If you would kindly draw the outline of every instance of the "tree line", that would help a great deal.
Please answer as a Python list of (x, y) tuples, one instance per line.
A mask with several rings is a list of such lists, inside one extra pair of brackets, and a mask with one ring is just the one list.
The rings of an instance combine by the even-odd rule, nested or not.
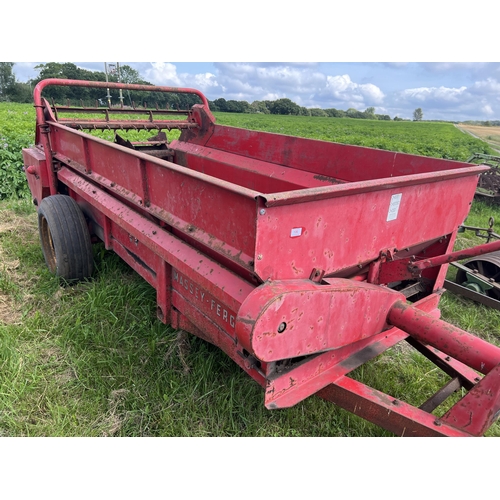
[(468, 120), (461, 123), (463, 123), (469, 125), (489, 126), (500, 126), (500, 120), (492, 120), (482, 121), (472, 120)]
[[(2, 62), (0, 66), (0, 101), (24, 102), (28, 103), (33, 101), (33, 88), (42, 80), (50, 78), (68, 79), (105, 82), (106, 81), (149, 85), (153, 85), (142, 78), (138, 71), (127, 65), (120, 66), (119, 71), (106, 72), (85, 70), (72, 63), (58, 63), (52, 62), (35, 66), (39, 75), (25, 83), (16, 81), (13, 71), (14, 63)], [(174, 109), (188, 109), (194, 104), (202, 102), (197, 96), (192, 94), (130, 91), (122, 91), (123, 105), (128, 106), (142, 106), (146, 105)], [(74, 105), (82, 104), (86, 106), (108, 106), (108, 95), (106, 89), (85, 87), (67, 87), (49, 86), (44, 89), (43, 96), (49, 100), (61, 104), (69, 102)], [(119, 90), (110, 89), (110, 101), (112, 106), (121, 104)]]
[[(377, 114), (374, 107), (368, 107), (364, 112), (350, 107), (346, 111), (333, 108), (326, 109), (302, 107), (286, 97), (272, 101), (268, 100), (248, 102), (219, 98), (208, 102), (212, 111), (243, 113), (261, 113), (265, 114), (311, 116), (367, 119), (376, 120), (392, 120), (388, 114)], [(34, 66), (39, 75), (25, 83), (17, 81), (13, 72), (14, 62), (0, 62), (0, 101), (6, 101), (30, 103), (33, 98), (33, 89), (42, 79), (57, 78), (106, 82), (106, 72), (85, 70), (72, 63), (59, 63), (51, 62)], [(124, 91), (122, 97), (124, 106), (141, 106), (146, 105), (174, 109), (189, 109), (192, 105), (201, 102), (196, 95), (153, 92)], [(69, 101), (73, 105), (82, 104), (86, 106), (108, 106), (108, 96), (105, 89), (81, 87), (61, 87), (49, 86), (44, 91), (44, 97), (59, 104), (65, 104)], [(108, 72), (108, 81), (148, 85), (152, 84), (142, 78), (138, 71), (127, 65), (122, 65), (119, 72)], [(118, 90), (110, 91), (112, 105), (120, 105)], [(403, 119), (396, 116), (393, 121), (402, 121)], [(415, 119), (423, 119), (421, 115)]]
[(244, 113), (255, 113), (285, 115), (310, 116), (337, 117), (344, 117), (370, 119), (391, 120), (389, 115), (375, 114), (375, 107), (369, 107), (364, 111), (360, 111), (350, 107), (347, 111), (340, 110), (333, 108), (328, 109), (314, 108), (308, 108), (300, 106), (288, 98), (283, 98), (272, 101), (268, 100), (250, 102), (244, 101), (228, 100), (220, 98), (213, 101), (209, 101), (211, 110), (214, 111)]

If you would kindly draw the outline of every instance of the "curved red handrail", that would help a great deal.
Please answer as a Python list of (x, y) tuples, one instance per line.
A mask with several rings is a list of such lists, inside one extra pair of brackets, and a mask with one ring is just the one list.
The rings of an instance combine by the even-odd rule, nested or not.
[(117, 89), (139, 91), (159, 92), (180, 93), (185, 93), (197, 95), (201, 99), (203, 104), (208, 107), (208, 100), (202, 92), (196, 89), (189, 88), (173, 87), (159, 86), (140, 84), (131, 84), (110, 82), (74, 80), (51, 78), (40, 81), (34, 88), (34, 100), (35, 106), (42, 106), (41, 96), (43, 89), (50, 85), (61, 86), (74, 86)]

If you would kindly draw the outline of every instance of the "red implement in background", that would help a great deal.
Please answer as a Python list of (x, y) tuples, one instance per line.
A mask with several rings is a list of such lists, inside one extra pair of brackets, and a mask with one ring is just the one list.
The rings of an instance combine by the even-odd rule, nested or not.
[[(293, 406), (314, 393), (400, 436), (482, 436), (500, 414), (500, 349), (438, 319), (438, 307), (448, 263), (463, 258), (464, 252), (452, 252), (457, 232), (469, 212), (479, 176), (489, 167), (217, 125), (203, 94), (191, 89), (51, 79), (38, 83), (34, 93), (37, 121), (36, 146), (23, 150), (26, 175), (39, 214), (40, 234), (45, 258), (52, 271), (68, 281), (91, 276), (91, 241), (103, 241), (156, 289), (159, 319), (217, 345), (265, 389), (265, 406), (271, 409)], [(448, 374), (450, 381), (418, 408), (348, 378), (350, 372), (404, 339)], [(185, 110), (127, 107), (76, 107), (51, 104), (41, 96), (44, 88), (55, 85), (185, 94), (198, 97), (201, 102)], [(134, 142), (119, 135), (126, 130), (149, 130), (157, 134), (147, 140)], [(439, 406), (460, 388), (468, 393), (442, 415)], [(500, 249), (500, 241), (467, 250), (469, 256)], [(88, 132), (96, 130), (115, 130), (114, 144)], [(164, 131), (181, 129), (180, 138), (169, 142)]]

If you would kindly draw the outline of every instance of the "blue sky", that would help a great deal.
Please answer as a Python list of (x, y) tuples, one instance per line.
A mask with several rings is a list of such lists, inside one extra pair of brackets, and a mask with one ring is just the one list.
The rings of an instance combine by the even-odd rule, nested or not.
[[(476, 0), (464, 10), (449, 0), (419, 0), (418, 4), (389, 0), (327, 3), (311, 0), (294, 8), (289, 2), (253, 0), (251, 6), (227, 0), (212, 0), (208, 3), (195, 0), (179, 9), (160, 4), (150, 8), (142, 15), (127, 9), (106, 9), (99, 0), (87, 0), (85, 9), (78, 11), (78, 20), (70, 19), (65, 8), (51, 8), (49, 17), (42, 19), (35, 10), (22, 15), (22, 31), (15, 22), (5, 24), (0, 32), (0, 60), (25, 61), (16, 65), (14, 70), (20, 82), (36, 76), (34, 61), (72, 62), (87, 69), (103, 71), (104, 61), (119, 61), (138, 70), (144, 79), (158, 85), (195, 87), (212, 99), (220, 98), (251, 101), (287, 97), (304, 107), (313, 107), (362, 110), (374, 106), (377, 113), (411, 119), (416, 107), (422, 108), (426, 120), (500, 120), (500, 61), (497, 31), (488, 19), (492, 3), (488, 0)], [(17, 15), (17, 5), (9, 4), (4, 7), (7, 14)], [(145, 62), (166, 60), (171, 62)]]
[[(459, 62), (408, 63), (348, 62), (265, 63), (249, 62), (120, 62), (134, 68), (149, 82), (159, 85), (193, 87), (202, 91), (211, 100), (221, 97), (252, 102), (256, 100), (272, 100), (285, 97), (304, 107), (336, 108), (345, 110), (353, 108), (363, 111), (368, 107), (375, 107), (376, 113), (412, 119), (413, 110), (419, 107), (423, 109), (424, 119), (441, 120), (500, 120), (500, 63), (476, 62), (471, 63)], [(23, 81), (38, 75), (34, 67), (37, 63), (24, 62), (14, 65), (14, 71), (18, 80)], [(72, 62), (81, 68), (104, 71), (104, 62)]]

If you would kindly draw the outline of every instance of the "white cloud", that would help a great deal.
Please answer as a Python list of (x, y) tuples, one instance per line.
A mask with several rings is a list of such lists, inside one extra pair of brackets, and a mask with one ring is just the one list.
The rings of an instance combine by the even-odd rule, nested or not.
[(494, 112), (491, 106), (492, 105), (487, 104), (481, 107), (481, 111), (487, 115), (491, 115), (490, 116), (494, 114)]
[(162, 62), (155, 62), (150, 64), (152, 67), (145, 70), (145, 79), (149, 81), (158, 85), (173, 86), (183, 86), (183, 85), (178, 75), (177, 76), (176, 66), (170, 63)]
[(471, 91), (475, 93), (488, 94), (493, 94), (497, 95), (500, 94), (500, 83), (495, 79), (490, 77), (485, 80), (475, 82), (471, 87)]
[(488, 119), (499, 115), (500, 109), (496, 100), (500, 90), (500, 85), (495, 79), (489, 78), (482, 81), (477, 81), (468, 87), (464, 85), (456, 88), (442, 86), (438, 87), (422, 87), (406, 89), (400, 92), (395, 93), (389, 97), (387, 105), (395, 111), (399, 109), (407, 110), (416, 107), (423, 107), (425, 119), (461, 120), (474, 119)]
[(225, 99), (237, 99), (250, 101), (259, 100), (273, 100), (286, 97), (304, 107), (354, 107), (358, 109), (364, 109), (369, 106), (382, 105), (384, 98), (384, 94), (380, 88), (372, 83), (355, 83), (348, 74), (338, 75), (330, 75), (320, 72), (315, 65), (290, 65), (283, 63), (266, 64), (242, 63), (217, 63), (217, 81), (227, 89)]
[(297, 102), (305, 98), (304, 94), (309, 94), (324, 85), (325, 76), (317, 71), (310, 71), (315, 65), (306, 65), (300, 64), (296, 65), (280, 64), (228, 63), (216, 63), (218, 81), (227, 88), (229, 99), (234, 99), (236, 95), (243, 96), (246, 101), (263, 100), (266, 95), (273, 94), (282, 97), (287, 97)]
[(151, 67), (144, 70), (145, 79), (157, 85), (180, 87), (196, 88), (204, 93), (213, 92), (216, 97), (208, 97), (214, 99), (226, 93), (226, 89), (218, 83), (216, 75), (209, 72), (193, 74), (183, 73), (178, 73), (175, 65), (171, 63), (159, 62), (151, 63)]
[(208, 73), (196, 74), (194, 77), (194, 83), (196, 87), (202, 90), (212, 87), (218, 87), (219, 85), (214, 74), (206, 72)]
[(327, 90), (331, 90), (333, 94), (337, 97), (341, 97), (342, 93), (349, 89), (352, 85), (349, 75), (344, 75), (340, 76), (327, 76)]
[(359, 84), (352, 81), (349, 75), (345, 74), (344, 75), (328, 76), (324, 92), (325, 96), (328, 96), (332, 99), (345, 103), (354, 103), (359, 105), (355, 107), (382, 104), (385, 96), (381, 89), (375, 85), (370, 83), (364, 84)]
[(271, 101), (275, 100), (280, 99), (280, 96), (278, 94), (274, 93), (267, 93), (260, 99), (255, 99), (258, 100), (267, 100)]
[(375, 85), (370, 83), (368, 84), (362, 84), (358, 86), (360, 93), (364, 96), (368, 103), (375, 104), (381, 104), (385, 96), (381, 89)]
[(442, 87), (425, 87), (406, 89), (400, 92), (400, 98), (405, 101), (423, 103), (428, 101), (437, 102), (451, 102), (455, 103), (460, 102), (463, 98), (467, 96), (467, 87), (463, 86), (459, 88), (449, 88), (441, 86)]

